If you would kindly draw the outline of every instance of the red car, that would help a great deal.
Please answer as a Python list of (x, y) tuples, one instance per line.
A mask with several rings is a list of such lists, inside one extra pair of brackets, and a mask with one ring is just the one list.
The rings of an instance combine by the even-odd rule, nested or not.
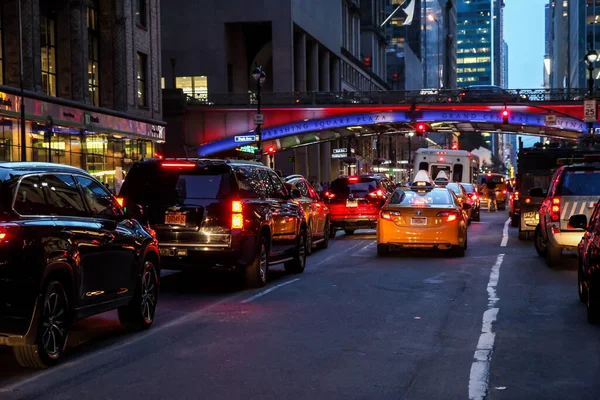
[(337, 230), (344, 230), (347, 235), (352, 235), (356, 229), (375, 229), (381, 207), (393, 191), (393, 187), (388, 178), (378, 175), (363, 175), (359, 176), (339, 177), (332, 182), (330, 187), (324, 194), (325, 201), (330, 212), (331, 227), (329, 233), (334, 238)]

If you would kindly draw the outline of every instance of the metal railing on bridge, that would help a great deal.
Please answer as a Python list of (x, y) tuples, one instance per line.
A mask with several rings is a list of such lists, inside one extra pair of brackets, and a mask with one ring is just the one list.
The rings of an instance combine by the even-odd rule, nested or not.
[[(586, 97), (587, 89), (503, 89), (501, 93), (490, 91), (478, 92), (464, 89), (448, 90), (427, 89), (412, 91), (382, 91), (360, 92), (319, 92), (261, 93), (261, 102), (262, 106), (317, 106), (334, 105), (423, 104), (475, 103), (496, 104), (567, 102), (583, 101)], [(201, 96), (187, 96), (188, 105), (221, 106), (255, 106), (257, 101), (255, 92), (246, 93), (212, 93)]]

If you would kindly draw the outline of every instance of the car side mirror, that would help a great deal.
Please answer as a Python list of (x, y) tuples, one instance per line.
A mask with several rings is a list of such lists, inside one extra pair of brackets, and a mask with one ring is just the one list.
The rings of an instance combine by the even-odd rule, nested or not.
[(465, 203), (462, 204), (462, 208), (465, 210), (468, 210), (472, 208), (471, 204), (465, 202)]
[(569, 226), (573, 227), (574, 228), (585, 229), (587, 226), (587, 219), (586, 215), (582, 214), (577, 214), (570, 217), (568, 222)]
[(534, 197), (545, 197), (545, 194), (542, 188), (536, 187), (531, 189), (530, 189), (528, 193), (529, 193), (529, 196)]
[(125, 218), (128, 219), (134, 219), (142, 223), (145, 223), (145, 215), (143, 206), (142, 206), (138, 204), (133, 204), (135, 205), (128, 206), (126, 209), (125, 214)]

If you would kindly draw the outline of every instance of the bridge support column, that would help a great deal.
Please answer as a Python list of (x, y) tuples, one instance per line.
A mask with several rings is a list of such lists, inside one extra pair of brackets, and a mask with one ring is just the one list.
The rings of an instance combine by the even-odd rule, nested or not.
[(308, 64), (307, 71), (308, 91), (315, 92), (319, 91), (319, 47), (318, 42), (313, 40), (309, 42), (308, 49)]
[(306, 48), (306, 34), (303, 32), (298, 32), (295, 37), (294, 50), (294, 62), (295, 90), (297, 92), (306, 92), (307, 88), (307, 62), (306, 55), (307, 57)]
[(320, 155), (320, 146), (318, 143), (305, 147), (307, 148), (309, 167), (309, 176), (306, 178), (310, 181), (319, 181), (320, 177), (321, 164)]
[(327, 92), (331, 91), (330, 84), (330, 54), (328, 50), (324, 49), (321, 53), (320, 58), (320, 81), (319, 79), (320, 87), (320, 91)]
[(308, 162), (308, 156), (307, 147), (305, 146), (294, 149), (295, 165), (294, 169), (296, 174), (300, 174), (304, 176), (304, 177), (308, 179), (308, 172), (309, 174), (308, 167), (309, 163)]
[(330, 64), (331, 73), (330, 71), (330, 83), (331, 91), (336, 92), (341, 92), (340, 65), (340, 59), (337, 57), (332, 57)]
[(332, 151), (331, 150), (331, 142), (326, 142), (319, 144), (320, 148), (320, 154), (321, 164), (319, 182), (331, 182), (331, 166), (332, 162), (331, 155)]

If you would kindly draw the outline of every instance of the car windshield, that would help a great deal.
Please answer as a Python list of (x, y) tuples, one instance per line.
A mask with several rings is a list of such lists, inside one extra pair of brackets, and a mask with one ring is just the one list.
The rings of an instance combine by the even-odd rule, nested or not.
[(462, 192), (459, 185), (456, 183), (450, 183), (445, 187), (451, 190), (457, 195), (461, 195), (462, 193)]
[(390, 205), (413, 206), (449, 205), (453, 204), (452, 196), (448, 190), (442, 189), (436, 189), (426, 192), (422, 192), (398, 190), (392, 195), (388, 204)]
[(589, 169), (587, 170), (573, 170), (565, 171), (556, 190), (556, 196), (596, 196), (600, 195), (600, 170)]

